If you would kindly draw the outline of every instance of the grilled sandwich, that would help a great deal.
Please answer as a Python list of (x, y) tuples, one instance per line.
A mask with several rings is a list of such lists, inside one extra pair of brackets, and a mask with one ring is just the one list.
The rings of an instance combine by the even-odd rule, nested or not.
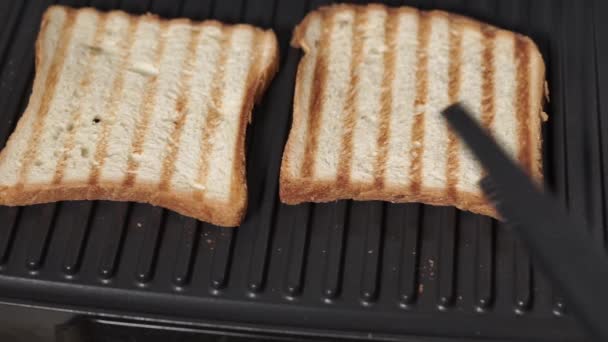
[(226, 25), (216, 21), (193, 22), (187, 19), (164, 20), (153, 15), (133, 16), (120, 11), (102, 12), (89, 8), (79, 10), (54, 5), (45, 12), (36, 46), (36, 75), (30, 101), (14, 132), (0, 154), (0, 205), (23, 205), (63, 200), (102, 199), (146, 202), (222, 226), (235, 226), (240, 223), (247, 206), (244, 146), (245, 133), (254, 102), (259, 99), (277, 69), (278, 49), (275, 34), (247, 25)]
[(293, 109), (293, 122), (283, 157), (280, 179), (280, 197), (284, 203), (322, 202), (340, 199), (381, 200), (396, 202), (420, 202), (437, 205), (448, 205), (496, 217), (495, 211), (483, 196), (477, 183), (484, 172), (440, 116), (440, 109), (460, 100), (477, 114), (477, 118), (530, 175), (540, 182), (542, 178), (541, 159), (541, 128), (544, 85), (544, 62), (535, 44), (527, 37), (457, 15), (439, 11), (421, 11), (409, 7), (391, 8), (375, 4), (364, 6), (340, 4), (321, 8), (308, 14), (295, 29), (292, 44), (303, 49), (304, 55), (298, 67)]

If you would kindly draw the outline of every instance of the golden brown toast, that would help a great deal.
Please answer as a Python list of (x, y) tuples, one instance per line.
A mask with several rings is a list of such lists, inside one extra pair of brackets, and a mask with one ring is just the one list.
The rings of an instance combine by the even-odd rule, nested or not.
[(493, 207), (487, 202), (477, 184), (483, 172), (477, 162), (449, 129), (439, 110), (460, 100), (477, 114), (477, 118), (520, 164), (538, 181), (542, 181), (541, 148), (541, 122), (544, 82), (544, 62), (535, 44), (527, 37), (467, 18), (442, 11), (421, 11), (408, 7), (392, 8), (376, 4), (364, 6), (340, 4), (321, 8), (310, 13), (295, 29), (292, 44), (305, 50), (298, 68), (293, 111), (293, 123), (283, 157), (280, 180), (280, 198), (285, 203), (334, 201), (338, 199), (381, 200), (396, 202), (420, 202), (437, 205), (448, 205), (496, 217)]

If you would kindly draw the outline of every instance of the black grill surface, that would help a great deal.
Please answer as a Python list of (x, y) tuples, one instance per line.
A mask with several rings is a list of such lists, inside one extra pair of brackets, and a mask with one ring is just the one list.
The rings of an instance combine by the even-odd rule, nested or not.
[[(229, 22), (245, 22), (275, 29), (281, 46), (281, 69), (261, 104), (255, 108), (253, 125), (248, 130), (247, 161), (250, 204), (244, 225), (236, 229), (223, 229), (144, 204), (108, 202), (66, 202), (17, 208), (0, 207), (0, 297), (2, 301), (33, 304), (163, 323), (217, 328), (245, 332), (261, 331), (276, 334), (393, 339), (403, 339), (411, 336), (564, 341), (581, 340), (583, 333), (550, 283), (532, 264), (528, 253), (506, 226), (484, 217), (447, 208), (410, 204), (341, 201), (336, 203), (289, 206), (281, 204), (278, 197), (278, 175), (282, 152), (289, 128), (295, 72), (301, 53), (289, 47), (291, 31), (307, 12), (322, 5), (324, 1), (261, 0), (255, 1), (141, 0), (61, 0), (62, 4), (110, 9), (119, 8), (132, 13), (153, 12), (165, 17), (214, 18)], [(571, 210), (583, 214), (592, 224), (592, 232), (598, 244), (605, 245), (606, 186), (608, 141), (603, 134), (608, 128), (608, 79), (608, 42), (603, 38), (607, 28), (608, 3), (604, 1), (506, 1), (427, 0), (403, 2), (424, 9), (439, 8), (464, 14), (529, 35), (538, 43), (546, 62), (551, 101), (546, 108), (551, 120), (544, 126), (544, 163), (548, 185)], [(28, 101), (34, 70), (34, 44), (42, 12), (53, 2), (48, 0), (22, 1), (0, 1), (0, 146), (4, 145)]]

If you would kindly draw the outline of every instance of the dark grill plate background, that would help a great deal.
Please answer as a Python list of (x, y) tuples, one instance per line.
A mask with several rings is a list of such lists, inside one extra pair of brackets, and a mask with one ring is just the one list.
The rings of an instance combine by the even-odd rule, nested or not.
[[(344, 201), (326, 204), (282, 205), (278, 198), (278, 173), (283, 146), (289, 129), (295, 70), (301, 54), (288, 46), (292, 29), (308, 11), (322, 5), (322, 1), (261, 0), (255, 1), (66, 0), (59, 3), (77, 6), (89, 5), (103, 9), (120, 8), (133, 13), (154, 12), (166, 17), (214, 18), (229, 22), (245, 22), (275, 29), (281, 45), (281, 69), (261, 104), (256, 107), (253, 124), (249, 129), (247, 150), (250, 205), (245, 223), (237, 230), (222, 229), (148, 205), (110, 202), (67, 202), (18, 208), (0, 207), (0, 296), (3, 301), (32, 304), (153, 321), (168, 325), (213, 327), (232, 331), (298, 335), (398, 339), (414, 336), (566, 341), (580, 340), (584, 335), (549, 282), (531, 263), (527, 252), (504, 225), (483, 217), (446, 208), (418, 205)], [(551, 120), (544, 126), (546, 179), (550, 187), (570, 209), (588, 217), (598, 244), (605, 244), (606, 184), (608, 142), (601, 132), (608, 132), (608, 108), (602, 100), (608, 98), (608, 45), (605, 38), (608, 3), (604, 1), (501, 1), (427, 0), (404, 2), (418, 7), (447, 9), (530, 35), (538, 44), (546, 61), (551, 100), (547, 108)], [(51, 1), (12, 1), (0, 1), (0, 146), (5, 144), (28, 100), (34, 72), (34, 45), (41, 14)]]

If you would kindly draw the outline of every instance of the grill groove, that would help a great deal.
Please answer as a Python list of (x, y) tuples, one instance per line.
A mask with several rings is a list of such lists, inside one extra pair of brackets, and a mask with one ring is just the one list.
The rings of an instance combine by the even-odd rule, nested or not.
[(14, 235), (15, 227), (18, 223), (20, 210), (18, 208), (2, 207), (0, 210), (0, 215), (3, 219), (3, 224), (0, 229), (0, 267), (2, 267), (6, 262), (9, 255), (10, 249)]
[(183, 219), (183, 224), (178, 248), (177, 249), (177, 255), (175, 265), (174, 267), (173, 280), (176, 285), (181, 286), (186, 285), (190, 279), (192, 270), (193, 256), (195, 253), (195, 248), (198, 243), (199, 229), (198, 230), (199, 225), (197, 220), (191, 219)]
[(365, 246), (363, 250), (363, 271), (361, 274), (361, 282), (360, 297), (363, 302), (371, 302), (375, 300), (378, 295), (379, 287), (378, 281), (381, 271), (382, 236), (384, 229), (383, 219), (384, 213), (384, 203), (374, 201), (366, 205), (367, 216), (364, 221), (367, 227)]
[(456, 209), (452, 208), (443, 208), (439, 215), (437, 230), (439, 230), (440, 241), (437, 245), (439, 249), (438, 252), (439, 257), (438, 261), (438, 279), (439, 283), (438, 302), (438, 308), (443, 311), (454, 304), (455, 291), (454, 277), (456, 271), (455, 266), (457, 265), (456, 260), (455, 248), (458, 229), (457, 221), (458, 219)]
[(422, 213), (422, 206), (418, 204), (406, 204), (404, 211), (405, 219), (402, 226), (403, 246), (400, 265), (399, 297), (402, 305), (408, 305), (413, 303), (416, 299), (421, 291), (419, 289), (418, 275), (418, 270), (417, 266), (419, 262), (419, 243), (420, 217)]
[(324, 283), (322, 291), (322, 295), (329, 299), (333, 299), (340, 293), (343, 262), (344, 250), (344, 237), (346, 233), (349, 202), (345, 201), (339, 201), (331, 205), (331, 220), (328, 228), (326, 250), (325, 249), (326, 262), (324, 279)]
[(220, 289), (226, 285), (230, 264), (230, 260), (233, 237), (237, 232), (234, 230), (227, 230), (219, 228), (215, 228), (215, 235), (216, 237), (211, 274), (211, 287), (217, 290)]
[[(85, 246), (86, 246), (86, 241), (90, 227), (91, 219), (95, 212), (95, 206), (96, 202), (75, 202), (67, 211), (71, 213), (82, 213), (82, 215), (73, 215), (68, 225), (71, 229), (66, 246), (65, 255), (63, 256), (62, 269), (65, 274), (72, 275), (78, 271)], [(64, 205), (67, 206), (71, 204), (71, 203)]]
[(103, 246), (99, 262), (98, 271), (100, 277), (107, 279), (114, 275), (118, 260), (120, 251), (124, 237), (124, 232), (126, 228), (126, 223), (131, 205), (124, 203), (103, 201), (99, 203), (99, 212), (102, 212), (97, 217), (97, 225), (105, 228), (104, 241), (102, 242)]
[(532, 296), (531, 288), (533, 280), (532, 276), (532, 272), (530, 264), (530, 259), (528, 253), (524, 248), (519, 240), (516, 240), (513, 247), (515, 259), (515, 294), (514, 303), (516, 312), (522, 314), (531, 308), (533, 299)]
[(132, 217), (132, 222), (135, 221), (135, 227), (131, 222), (129, 229), (131, 230), (136, 229), (138, 235), (141, 235), (141, 244), (138, 249), (139, 250), (135, 276), (138, 281), (142, 283), (148, 282), (153, 276), (155, 266), (154, 266), (158, 249), (157, 247), (159, 242), (162, 238), (163, 223), (165, 214), (164, 210), (159, 208), (154, 208), (151, 212), (147, 212), (145, 216), (141, 217), (137, 215), (138, 211)]
[(477, 237), (477, 259), (475, 300), (474, 304), (476, 307), (477, 311), (483, 311), (489, 307), (494, 301), (493, 281), (494, 273), (494, 242), (495, 228), (491, 219), (483, 217), (478, 218)]
[(37, 271), (43, 264), (51, 234), (54, 227), (54, 222), (57, 212), (55, 203), (50, 205), (36, 205), (24, 209), (23, 219), (20, 223), (30, 228), (29, 241), (25, 263), (26, 267), (31, 271)]
[(313, 205), (305, 204), (305, 210), (299, 210), (293, 217), (289, 239), (289, 247), (287, 251), (288, 255), (284, 267), (285, 279), (284, 290), (287, 296), (293, 297), (301, 293), (302, 287), (302, 283), (304, 275), (305, 257), (308, 239), (309, 221), (311, 220), (313, 209)]

